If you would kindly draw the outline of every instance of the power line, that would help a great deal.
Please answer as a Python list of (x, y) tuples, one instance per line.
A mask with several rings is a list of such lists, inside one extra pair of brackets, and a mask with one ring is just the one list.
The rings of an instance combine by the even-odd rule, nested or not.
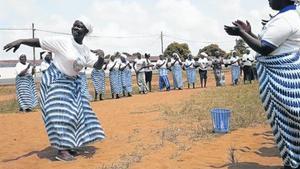
[(19, 31), (26, 30), (33, 30), (30, 28), (0, 28), (0, 30), (8, 31), (15, 30), (19, 30), (17, 31), (21, 30)]

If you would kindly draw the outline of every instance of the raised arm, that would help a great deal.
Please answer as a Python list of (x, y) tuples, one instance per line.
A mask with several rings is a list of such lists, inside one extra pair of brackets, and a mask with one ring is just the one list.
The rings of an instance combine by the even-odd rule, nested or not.
[(17, 51), (18, 49), (22, 44), (27, 46), (34, 47), (41, 47), (40, 43), (38, 38), (35, 38), (31, 39), (20, 39), (12, 42), (4, 46), (3, 50), (5, 50), (7, 52), (12, 49), (13, 49), (13, 52)]
[(254, 50), (259, 53), (263, 55), (267, 55), (274, 51), (274, 49), (267, 45), (264, 45), (260, 40), (255, 37), (251, 36), (252, 35), (248, 33), (239, 22), (235, 21), (237, 22), (233, 22), (233, 25), (235, 26), (226, 26), (225, 24), (224, 28), (227, 33), (228, 34), (232, 36), (239, 36)]

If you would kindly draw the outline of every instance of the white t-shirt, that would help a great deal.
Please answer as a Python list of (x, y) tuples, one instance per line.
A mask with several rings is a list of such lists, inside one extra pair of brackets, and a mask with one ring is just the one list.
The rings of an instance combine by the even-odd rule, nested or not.
[(41, 73), (42, 72), (44, 71), (47, 70), (50, 65), (48, 62), (44, 61), (43, 61), (40, 66)]
[[(16, 69), (16, 75), (18, 75), (24, 70), (28, 67), (29, 63), (27, 61), (25, 65), (19, 62), (16, 64), (15, 71)], [(31, 67), (27, 70), (26, 74), (31, 74), (32, 72), (32, 66), (29, 66)]]
[[(121, 67), (122, 68), (126, 66), (129, 62), (130, 61), (126, 61), (126, 63), (122, 62), (119, 64)], [(127, 69), (129, 69), (128, 65), (126, 68)]]
[(144, 66), (146, 66), (146, 60), (142, 58), (140, 59), (137, 58), (134, 60), (135, 64), (135, 68), (137, 71), (140, 70), (139, 72), (144, 72), (144, 69), (140, 69)]
[[(111, 71), (109, 70), (114, 66), (113, 70), (119, 70), (119, 68), (120, 64), (118, 60), (114, 59), (116, 60), (112, 61), (110, 60), (107, 66), (107, 70)], [(116, 64), (114, 67), (115, 62)]]
[(158, 61), (157, 59), (156, 66), (163, 64), (161, 67), (158, 68), (162, 68), (166, 69), (167, 67), (167, 60), (166, 59), (162, 60), (159, 59)]
[(197, 61), (199, 65), (199, 69), (203, 70), (207, 70), (208, 66), (208, 59), (206, 58), (201, 59), (203, 58), (199, 58), (199, 60)]
[(186, 66), (190, 66), (188, 65), (193, 64), (189, 67), (187, 68), (194, 68), (194, 66), (195, 62), (193, 58), (192, 60), (186, 59), (184, 65)]
[(280, 13), (269, 21), (265, 26), (262, 31), (259, 35), (260, 40), (261, 39), (262, 43), (266, 43), (275, 48), (277, 48), (269, 55), (277, 55), (292, 52), (298, 50), (300, 47), (300, 17), (296, 10), (288, 10), (288, 11)]
[[(181, 59), (180, 58), (178, 58), (178, 61), (175, 60), (174, 58), (171, 58), (171, 62), (170, 62), (170, 65), (174, 64), (174, 67), (175, 65), (180, 65)], [(176, 62), (176, 63), (175, 62)], [(174, 64), (175, 63), (175, 64)]]
[(54, 53), (55, 55), (52, 62), (57, 68), (59, 70), (63, 73), (69, 76), (74, 76), (78, 75), (80, 70), (81, 70), (85, 67), (93, 67), (93, 66), (96, 62), (98, 58), (97, 56), (91, 53), (89, 48), (85, 45), (83, 44), (81, 45), (75, 42), (76, 41), (72, 38), (64, 38), (54, 37), (51, 37), (47, 38), (41, 38), (40, 40), (40, 44), (42, 48), (42, 49), (50, 51)]
[(239, 58), (237, 56), (235, 57), (232, 56), (229, 61), (230, 61), (230, 65), (232, 62), (232, 65), (236, 66), (240, 65), (238, 63)]
[(253, 56), (250, 54), (244, 54), (242, 58), (243, 64), (243, 65), (248, 66), (252, 66), (252, 63), (254, 60)]
[[(146, 63), (146, 66), (152, 65), (151, 60), (149, 59), (145, 59)], [(153, 68), (151, 67), (146, 68), (144, 70), (145, 72), (149, 72), (153, 70)]]

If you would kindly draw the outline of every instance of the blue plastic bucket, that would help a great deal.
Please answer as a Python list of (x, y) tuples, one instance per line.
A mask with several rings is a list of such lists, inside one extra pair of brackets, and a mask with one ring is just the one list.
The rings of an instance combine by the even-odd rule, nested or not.
[(229, 132), (230, 121), (231, 111), (229, 109), (215, 108), (211, 110), (211, 114), (213, 125), (213, 131), (217, 133), (225, 133)]

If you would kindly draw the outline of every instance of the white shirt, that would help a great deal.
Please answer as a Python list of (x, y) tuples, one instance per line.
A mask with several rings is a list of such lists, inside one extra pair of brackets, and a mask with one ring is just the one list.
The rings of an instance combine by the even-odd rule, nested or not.
[(250, 54), (244, 54), (242, 58), (243, 64), (243, 65), (248, 66), (252, 66), (252, 63), (254, 60), (253, 56)]
[(167, 60), (166, 59), (162, 60), (159, 59), (158, 61), (157, 59), (156, 66), (163, 64), (160, 68), (159, 66), (159, 69), (162, 68), (166, 69), (167, 67)]
[(41, 64), (40, 67), (41, 72), (45, 71), (46, 70), (47, 70), (50, 65), (49, 63), (44, 60)]
[[(178, 58), (178, 61), (176, 61), (174, 58), (171, 58), (171, 62), (170, 62), (170, 65), (174, 64), (174, 67), (175, 65), (181, 65), (179, 64), (181, 62), (181, 59), (180, 58)], [(175, 63), (175, 64), (174, 63)]]
[(142, 58), (140, 59), (137, 58), (134, 60), (135, 64), (135, 68), (137, 71), (140, 70), (139, 72), (144, 72), (144, 69), (140, 69), (144, 66), (146, 66), (146, 60)]
[(230, 64), (236, 66), (240, 65), (239, 64), (238, 62), (239, 58), (237, 56), (235, 57), (232, 56), (229, 61), (230, 61)]
[[(120, 64), (118, 60), (114, 59), (116, 60), (112, 61), (110, 60), (107, 66), (107, 70), (111, 71), (109, 70), (114, 66), (113, 70), (119, 70), (119, 68)], [(116, 64), (114, 67), (115, 62)]]
[(184, 66), (190, 66), (188, 65), (193, 64), (189, 67), (187, 68), (194, 68), (194, 66), (195, 62), (193, 58), (192, 60), (186, 59), (184, 64), (186, 65)]
[[(149, 59), (145, 59), (146, 63), (146, 66), (152, 65), (151, 60)], [(145, 72), (149, 72), (153, 70), (153, 68), (151, 67), (146, 68), (144, 70)]]
[[(24, 70), (28, 67), (29, 63), (27, 61), (25, 65), (19, 62), (16, 64), (15, 71), (16, 69), (16, 75), (18, 75)], [(31, 74), (32, 72), (32, 66), (30, 66), (30, 67), (25, 74)]]
[(199, 60), (197, 61), (199, 65), (199, 69), (203, 70), (207, 70), (208, 66), (208, 59), (206, 58), (201, 59), (203, 58), (199, 58)]
[[(129, 62), (129, 61), (124, 62), (126, 63), (122, 62), (119, 64), (121, 67), (122, 68), (126, 66)], [(128, 65), (125, 69), (129, 69)]]
[(75, 42), (73, 38), (66, 38), (50, 37), (48, 38), (44, 38), (40, 39), (40, 44), (42, 49), (50, 51), (54, 53), (55, 55), (52, 62), (57, 68), (59, 70), (63, 73), (69, 76), (74, 76), (78, 75), (80, 70), (81, 70), (85, 67), (93, 67), (98, 58), (96, 55), (92, 54), (91, 53), (89, 48), (85, 45), (81, 45)]
[(263, 41), (261, 42), (265, 42), (269, 43), (275, 47), (277, 47), (278, 48), (269, 55), (277, 55), (292, 52), (298, 50), (300, 47), (300, 17), (296, 10), (288, 10), (288, 11), (280, 13), (269, 21), (265, 26), (262, 31), (259, 35), (259, 38)]

